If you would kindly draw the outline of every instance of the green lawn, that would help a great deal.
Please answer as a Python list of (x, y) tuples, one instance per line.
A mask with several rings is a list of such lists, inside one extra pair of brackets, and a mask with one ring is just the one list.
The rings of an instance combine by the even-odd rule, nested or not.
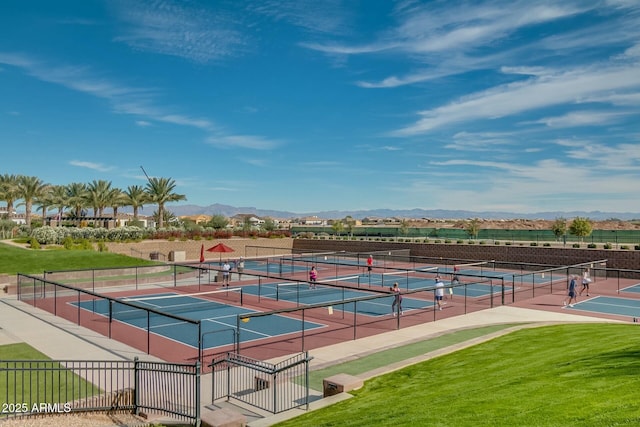
[(408, 367), (368, 381), (362, 389), (353, 392), (353, 398), (277, 425), (282, 426), (367, 426), (374, 425), (421, 426), (640, 426), (638, 403), (640, 399), (640, 330), (637, 325), (599, 324), (571, 324), (521, 330), (469, 348)]
[(8, 362), (12, 360), (28, 360), (47, 361), (51, 359), (25, 343), (17, 343), (0, 346), (0, 402), (26, 404), (29, 409), (35, 404), (48, 403), (62, 403), (89, 396), (99, 393), (99, 389), (57, 363), (53, 362), (42, 363), (38, 362), (39, 366), (46, 366), (46, 370), (31, 373), (23, 368), (34, 368), (35, 365)]
[(30, 274), (39, 274), (47, 270), (70, 270), (94, 268), (125, 267), (157, 264), (157, 262), (116, 254), (86, 250), (33, 250), (14, 247), (0, 242), (0, 273), (13, 274), (19, 273)]
[(446, 347), (499, 331), (514, 326), (511, 324), (503, 324), (501, 325), (494, 325), (457, 331), (429, 339), (391, 349), (385, 350), (347, 362), (335, 365), (322, 369), (311, 371), (309, 374), (309, 383), (311, 388), (320, 391), (323, 389), (323, 380), (337, 374), (343, 374), (358, 375), (370, 371), (437, 350)]

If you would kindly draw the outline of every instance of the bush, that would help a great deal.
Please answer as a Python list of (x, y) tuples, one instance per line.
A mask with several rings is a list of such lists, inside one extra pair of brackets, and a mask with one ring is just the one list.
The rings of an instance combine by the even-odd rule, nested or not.
[(443, 242), (446, 243), (450, 243), (453, 242), (449, 239), (447, 239)]
[(579, 248), (582, 246), (578, 243), (575, 243), (571, 246), (574, 248)]
[(499, 241), (494, 241), (494, 245), (499, 245), (502, 243)]
[(598, 246), (594, 243), (589, 243), (587, 246), (587, 248), (589, 248), (593, 249), (597, 247)]
[(475, 241), (471, 240), (470, 239), (467, 243), (470, 245), (472, 245), (476, 243)]
[(636, 250), (640, 250), (640, 245), (635, 245), (634, 248)]
[(552, 245), (548, 242), (546, 242), (542, 244), (544, 245), (542, 246), (546, 247), (550, 247)]
[(604, 249), (612, 249), (612, 244), (607, 242), (607, 243), (604, 244)]
[(530, 242), (530, 246), (538, 246), (538, 243), (536, 242)]
[(508, 241), (504, 243), (506, 244), (504, 245), (508, 246), (512, 245), (512, 242)]
[(29, 239), (29, 242), (31, 249), (35, 249), (36, 250), (41, 249), (41, 247), (39, 243), (36, 239), (32, 237), (32, 238)]
[(621, 244), (620, 249), (625, 250), (629, 250), (629, 246), (627, 245), (622, 245)]
[(483, 240), (478, 242), (480, 243), (478, 244), (483, 245), (487, 243)]

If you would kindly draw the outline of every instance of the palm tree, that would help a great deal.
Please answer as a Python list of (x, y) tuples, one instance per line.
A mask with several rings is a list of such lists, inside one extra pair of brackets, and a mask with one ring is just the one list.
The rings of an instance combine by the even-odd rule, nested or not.
[(128, 199), (126, 194), (122, 190), (117, 188), (112, 188), (109, 192), (107, 196), (108, 203), (113, 210), (113, 217), (114, 225), (118, 224), (117, 223), (117, 212), (119, 207), (126, 206)]
[(83, 209), (88, 205), (88, 192), (86, 184), (77, 182), (69, 184), (65, 187), (67, 199), (66, 198), (67, 205), (73, 209), (73, 213), (76, 218), (81, 218)]
[(102, 217), (104, 213), (104, 209), (109, 205), (109, 198), (111, 190), (111, 182), (103, 180), (94, 180), (89, 184), (87, 186), (89, 202), (94, 211), (94, 216), (98, 217)]
[(21, 176), (18, 185), (20, 197), (24, 200), (25, 210), (25, 220), (27, 227), (31, 227), (31, 218), (33, 203), (36, 200), (44, 194), (49, 185), (43, 182), (40, 178), (32, 176)]
[(0, 176), (0, 200), (7, 201), (7, 218), (10, 219), (13, 217), (14, 202), (19, 199), (19, 187), (18, 189), (19, 176), (11, 174), (4, 174)]
[(56, 185), (51, 188), (50, 192), (51, 202), (51, 206), (52, 206), (58, 209), (58, 227), (61, 221), (63, 212), (65, 208), (69, 206), (69, 195), (66, 187), (61, 185)]
[(126, 204), (123, 206), (132, 206), (133, 210), (133, 214), (134, 220), (138, 221), (138, 211), (143, 208), (144, 204), (148, 201), (148, 196), (143, 187), (136, 185), (132, 185), (134, 186), (129, 186), (125, 192), (126, 200)]
[(42, 222), (45, 226), (45, 221), (47, 214), (48, 209), (53, 206), (54, 202), (52, 194), (53, 185), (47, 185), (42, 194), (34, 200), (35, 204), (42, 210)]
[(163, 228), (164, 210), (165, 203), (186, 200), (187, 200), (185, 195), (174, 193), (173, 191), (176, 185), (175, 181), (170, 178), (158, 178), (154, 177), (149, 179), (145, 189), (151, 203), (154, 203), (158, 205), (158, 228)]

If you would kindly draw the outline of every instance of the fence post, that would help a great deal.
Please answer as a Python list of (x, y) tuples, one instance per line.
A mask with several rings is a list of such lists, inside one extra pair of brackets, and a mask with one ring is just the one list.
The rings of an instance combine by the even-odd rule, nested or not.
[(139, 383), (138, 367), (139, 359), (136, 355), (134, 358), (134, 414), (139, 415), (140, 390)]
[[(195, 365), (196, 370), (195, 373), (195, 407), (196, 425), (199, 426), (201, 418), (201, 410), (200, 406), (201, 392), (200, 388), (201, 386), (201, 364), (199, 359)], [(212, 372), (212, 379), (214, 375), (215, 377), (215, 372)]]

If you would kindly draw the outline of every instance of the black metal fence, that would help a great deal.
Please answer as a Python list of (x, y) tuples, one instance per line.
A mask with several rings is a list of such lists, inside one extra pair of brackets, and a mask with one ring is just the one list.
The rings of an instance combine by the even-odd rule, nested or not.
[[(18, 300), (90, 329), (151, 354), (154, 348), (162, 349), (166, 347), (165, 339), (160, 335), (152, 333), (152, 326), (168, 320), (177, 327), (182, 328), (182, 338), (192, 341), (194, 350), (187, 356), (192, 360), (201, 360), (201, 350), (202, 326), (200, 320), (194, 320), (147, 307), (131, 301), (126, 301), (69, 285), (19, 273), (17, 277)], [(136, 329), (113, 326), (117, 324), (124, 324), (131, 317), (139, 321)], [(182, 358), (173, 361), (183, 361), (189, 359)], [(144, 330), (144, 335), (140, 335), (140, 330)]]
[(0, 413), (0, 421), (4, 419), (37, 415), (97, 411), (129, 411), (136, 414), (156, 414), (169, 417), (178, 421), (200, 425), (200, 364), (181, 364), (141, 361), (136, 358), (132, 361), (43, 360), (0, 360), (0, 402), (2, 406)]
[(291, 409), (303, 406), (308, 410), (309, 398), (309, 382), (308, 378), (310, 357), (307, 351), (275, 364), (254, 359), (234, 353), (228, 353), (214, 359), (210, 366), (212, 370), (212, 403), (220, 399), (236, 399), (250, 405), (275, 414)]

